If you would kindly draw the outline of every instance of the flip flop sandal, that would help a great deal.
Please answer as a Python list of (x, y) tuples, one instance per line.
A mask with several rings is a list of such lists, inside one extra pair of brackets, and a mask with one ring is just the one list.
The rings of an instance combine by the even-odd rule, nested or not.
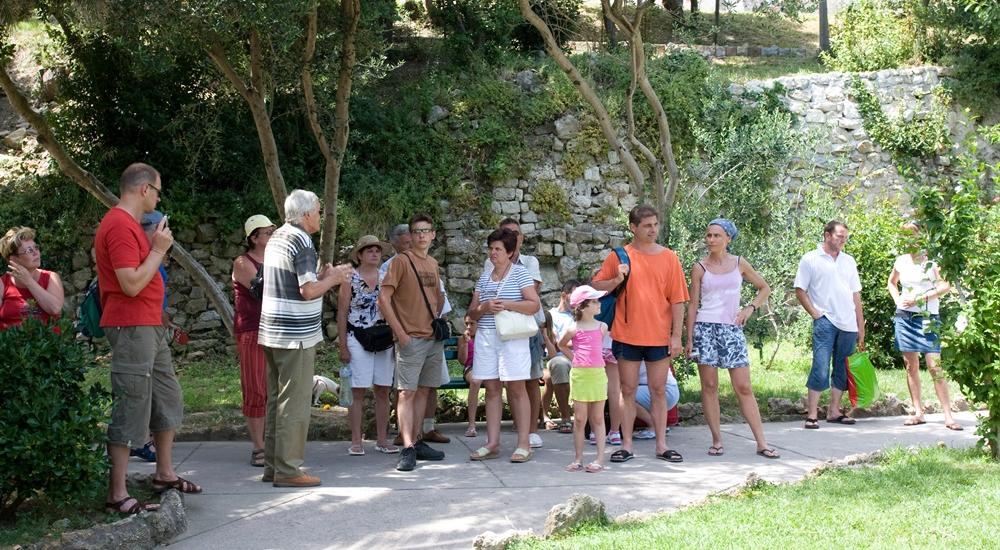
[(202, 492), (202, 487), (179, 476), (175, 480), (167, 481), (159, 480), (154, 478), (152, 482), (152, 489), (154, 493), (159, 494), (169, 489), (175, 489), (182, 493), (189, 494), (198, 494)]
[(556, 422), (551, 420), (547, 420), (546, 422), (545, 420), (545, 429), (549, 431), (557, 430), (559, 428), (559, 424)]
[(903, 425), (906, 426), (915, 426), (919, 425), (926, 424), (926, 421), (924, 419), (920, 419), (914, 418), (911, 417), (905, 421)]
[(804, 429), (819, 429), (818, 419), (814, 418), (808, 418), (805, 420)]
[(252, 450), (250, 464), (255, 467), (265, 467), (265, 449), (256, 449)]
[(722, 456), (724, 453), (724, 449), (722, 445), (718, 446), (709, 446), (707, 454), (711, 456)]
[(607, 468), (603, 465), (593, 462), (586, 466), (585, 471), (588, 473), (598, 473), (603, 471)]
[(477, 433), (477, 431), (475, 427), (469, 427), (465, 432), (465, 437), (476, 437)]
[(575, 462), (568, 465), (563, 469), (568, 472), (578, 472), (584, 469), (583, 465), (579, 462)]
[(571, 422), (565, 422), (560, 424), (558, 428), (559, 433), (567, 434), (571, 434), (573, 431), (573, 427)]
[(756, 451), (757, 455), (770, 459), (779, 459), (781, 454), (778, 454), (776, 450), (772, 448), (767, 448)]
[(610, 461), (616, 463), (622, 463), (626, 462), (630, 460), (634, 457), (633, 453), (627, 450), (619, 449), (611, 454)]
[(964, 430), (963, 426), (957, 423), (958, 422), (954, 422), (949, 424), (945, 424), (945, 427), (951, 430), (958, 431), (962, 431)]
[(377, 444), (375, 447), (376, 451), (377, 451), (383, 454), (396, 454), (400, 452), (399, 448), (394, 445), (390, 444), (380, 445)]
[(667, 450), (662, 453), (656, 454), (657, 458), (673, 463), (678, 463), (683, 462), (683, 458), (681, 454), (674, 450)]
[(510, 462), (515, 463), (524, 463), (528, 461), (532, 458), (533, 453), (528, 449), (521, 448), (517, 448), (511, 456), (510, 458)]
[(352, 445), (348, 450), (348, 455), (353, 456), (365, 456), (365, 451), (362, 445), (354, 446)]
[(481, 461), (491, 459), (496, 459), (498, 456), (498, 452), (492, 451), (485, 447), (480, 447), (470, 455), (470, 460), (475, 461)]
[(854, 425), (857, 421), (855, 419), (845, 415), (841, 415), (837, 417), (832, 419), (827, 418), (829, 419), (825, 420), (829, 423), (837, 423), (845, 425)]
[[(105, 503), (105, 511), (112, 513), (116, 513), (130, 515), (135, 515), (142, 512), (159, 510), (160, 505), (153, 503), (143, 503), (131, 495), (114, 503), (108, 502)], [(131, 500), (135, 503), (126, 508), (122, 507)]]

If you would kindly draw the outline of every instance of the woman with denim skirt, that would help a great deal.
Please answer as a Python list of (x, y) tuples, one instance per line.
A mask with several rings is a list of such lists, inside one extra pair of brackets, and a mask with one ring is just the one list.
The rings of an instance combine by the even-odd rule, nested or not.
[(941, 278), (936, 263), (928, 259), (917, 243), (919, 228), (915, 223), (910, 222), (903, 225), (902, 229), (907, 235), (906, 247), (910, 251), (897, 257), (889, 277), (887, 288), (896, 305), (894, 321), (896, 347), (902, 353), (907, 372), (907, 381), (914, 412), (903, 424), (910, 426), (925, 424), (919, 373), (920, 353), (924, 354), (927, 369), (931, 374), (944, 417), (946, 427), (952, 430), (963, 430), (962, 426), (953, 419), (947, 382), (940, 367), (939, 310), (940, 297), (950, 292), (952, 286)]

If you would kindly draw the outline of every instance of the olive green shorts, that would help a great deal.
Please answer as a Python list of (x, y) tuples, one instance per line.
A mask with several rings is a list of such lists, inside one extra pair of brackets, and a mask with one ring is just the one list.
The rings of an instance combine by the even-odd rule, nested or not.
[(162, 326), (129, 326), (125, 327), (106, 327), (105, 331), (112, 348), (111, 369), (111, 381), (113, 400), (111, 418), (107, 432), (109, 444), (133, 447), (140, 446), (148, 439), (149, 433), (176, 429), (181, 425), (183, 418), (183, 405), (181, 389), (173, 367), (169, 343), (168, 331)]

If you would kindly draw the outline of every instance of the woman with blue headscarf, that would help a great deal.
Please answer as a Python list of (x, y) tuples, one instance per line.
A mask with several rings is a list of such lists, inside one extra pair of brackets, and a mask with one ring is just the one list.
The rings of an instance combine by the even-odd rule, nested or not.
[[(767, 444), (757, 403), (750, 384), (749, 357), (746, 340), (742, 328), (748, 318), (766, 302), (771, 290), (766, 282), (744, 258), (730, 254), (727, 247), (739, 235), (735, 224), (728, 219), (718, 218), (710, 222), (705, 233), (705, 244), (708, 254), (692, 267), (688, 306), (686, 355), (698, 363), (703, 413), (711, 432), (712, 442), (708, 450), (710, 456), (724, 455), (720, 425), (720, 409), (718, 393), (718, 369), (727, 369), (742, 413), (749, 425), (756, 441), (758, 455), (775, 460), (780, 455)], [(746, 306), (740, 306), (742, 284), (745, 279), (757, 288), (757, 294)]]

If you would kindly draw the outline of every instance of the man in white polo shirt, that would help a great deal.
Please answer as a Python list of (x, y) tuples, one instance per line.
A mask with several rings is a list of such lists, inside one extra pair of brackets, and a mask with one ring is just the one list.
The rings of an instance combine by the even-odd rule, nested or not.
[[(846, 359), (854, 352), (855, 344), (859, 350), (864, 351), (865, 328), (860, 292), (862, 287), (854, 258), (843, 251), (848, 235), (848, 228), (844, 223), (834, 220), (824, 226), (823, 241), (816, 249), (806, 253), (800, 261), (794, 284), (797, 299), (813, 320), (813, 356), (811, 370), (806, 384), (808, 389), (806, 429), (818, 429), (818, 403), (821, 392), (830, 387), (831, 393), (830, 404), (827, 409), (827, 422), (843, 424), (855, 424), (855, 419), (842, 413), (840, 406), (842, 396), (847, 387)], [(832, 362), (832, 385), (831, 380), (831, 358)]]

